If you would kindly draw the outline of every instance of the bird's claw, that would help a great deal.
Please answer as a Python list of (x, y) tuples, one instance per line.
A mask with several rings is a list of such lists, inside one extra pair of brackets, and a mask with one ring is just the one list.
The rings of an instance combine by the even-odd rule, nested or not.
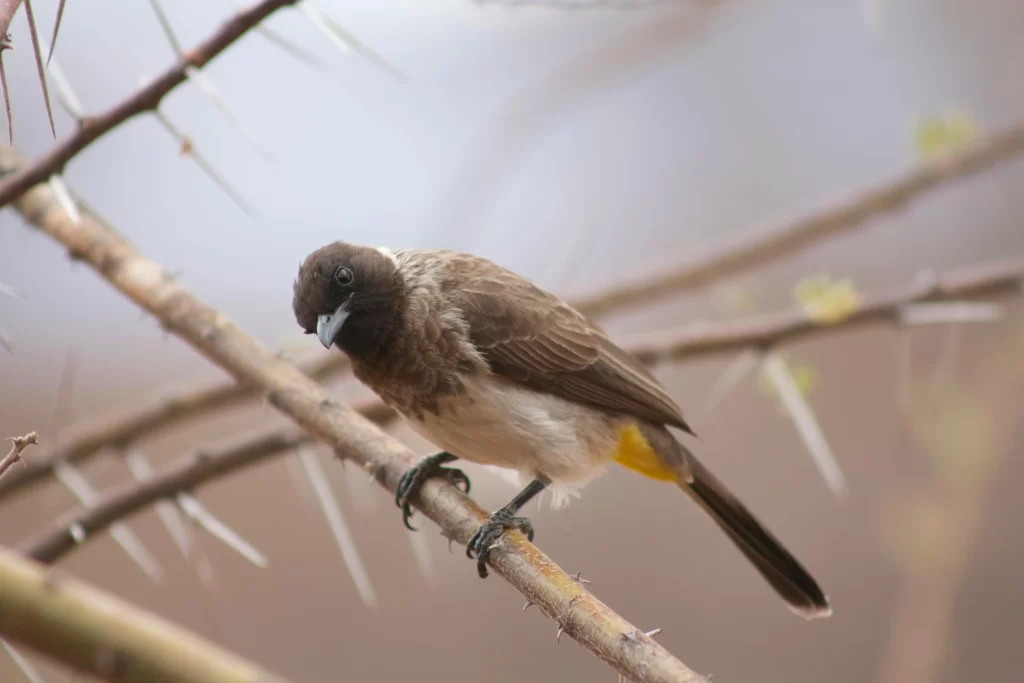
[(408, 521), (412, 515), (413, 511), (410, 501), (419, 492), (426, 480), (432, 477), (441, 477), (467, 494), (470, 489), (470, 481), (467, 475), (459, 469), (442, 467), (443, 463), (454, 461), (456, 457), (446, 452), (440, 452), (423, 458), (415, 465), (407, 470), (400, 479), (396, 491), (395, 500), (396, 506), (402, 510), (403, 525), (410, 530), (417, 530)]
[(528, 540), (532, 542), (534, 535), (534, 531), (531, 521), (527, 518), (513, 516), (513, 512), (502, 509), (494, 513), (477, 531), (467, 544), (466, 549), (466, 555), (470, 558), (476, 557), (478, 573), (481, 578), (486, 578), (488, 574), (486, 564), (491, 548), (504, 533), (506, 529), (518, 529), (526, 535)]

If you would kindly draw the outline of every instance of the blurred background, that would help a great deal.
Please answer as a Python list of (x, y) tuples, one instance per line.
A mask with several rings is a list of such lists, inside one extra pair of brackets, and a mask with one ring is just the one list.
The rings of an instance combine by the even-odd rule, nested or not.
[[(204, 71), (272, 159), (268, 159), (191, 83), (171, 93), (161, 111), (252, 207), (253, 218), (211, 180), (152, 115), (131, 121), (89, 148), (66, 168), (65, 182), (184, 285), (271, 348), (318, 355), (291, 317), (291, 285), (303, 256), (334, 238), (390, 246), (444, 246), (483, 254), (569, 299), (670, 268), (725, 240), (897, 176), (922, 160), (922, 120), (953, 116), (982, 136), (1024, 121), (1024, 5), (1016, 0), (735, 0), (638, 3), (438, 0), (320, 0), (323, 9), (408, 78), (403, 81), (363, 56), (343, 54), (297, 10), (278, 11), (266, 24), (324, 62), (315, 69), (251, 33)], [(581, 571), (597, 596), (639, 627), (663, 629), (657, 639), (689, 666), (720, 681), (1020, 681), (1024, 619), (1021, 480), (1023, 355), (1009, 352), (1021, 321), (1020, 300), (1006, 302), (1001, 323), (860, 328), (783, 347), (849, 484), (845, 498), (831, 494), (779, 400), (755, 369), (710, 413), (702, 406), (737, 354), (729, 353), (656, 368), (701, 437), (698, 452), (819, 579), (835, 605), (831, 619), (806, 623), (790, 613), (713, 524), (680, 493), (623, 470), (611, 470), (565, 510), (531, 509), (539, 546), (569, 572)], [(616, 674), (557, 630), (500, 578), (479, 581), (473, 563), (419, 515), (407, 533), (388, 493), (317, 448), (378, 597), (373, 609), (360, 598), (309, 487), (281, 457), (200, 489), (198, 499), (269, 558), (261, 569), (208, 536), (195, 535), (213, 574), (212, 588), (178, 551), (152, 509), (128, 520), (165, 574), (158, 586), (105, 534), (61, 562), (69, 570), (296, 680), (613, 681)], [(7, 207), (0, 215), (0, 279), (25, 298), (0, 297), (0, 323), (16, 347), (0, 354), (0, 436), (38, 431), (43, 444), (60, 443), (60, 431), (178, 387), (226, 377)], [(700, 319), (723, 319), (792, 307), (795, 284), (824, 271), (868, 293), (907, 284), (925, 267), (938, 270), (1024, 252), (1024, 161), (1012, 159), (923, 195), (898, 211), (739, 276), (602, 319), (615, 338), (632, 338)], [(54, 55), (88, 113), (106, 109), (175, 59), (150, 3), (68, 3)], [(22, 42), (4, 56), (18, 151), (35, 158), (53, 145), (22, 12), (10, 29)], [(162, 433), (138, 445), (157, 466), (192, 448), (285, 419), (257, 404)], [(0, 540), (13, 546), (77, 502), (53, 480), (3, 504)], [(236, 6), (223, 1), (166, 3), (167, 17), (185, 48), (206, 37)], [(476, 501), (493, 510), (515, 491), (497, 474), (468, 465)], [(110, 455), (89, 461), (82, 471), (97, 488), (128, 481), (123, 463)], [(67, 680), (68, 672), (28, 653), (47, 680)], [(40, 25), (52, 27), (56, 1), (34, 3)], [(346, 379), (330, 384), (346, 399), (368, 394)], [(0, 654), (0, 681), (21, 680), (17, 667)], [(391, 430), (421, 453), (432, 449), (397, 425)], [(75, 122), (57, 109), (57, 137), (68, 135)]]

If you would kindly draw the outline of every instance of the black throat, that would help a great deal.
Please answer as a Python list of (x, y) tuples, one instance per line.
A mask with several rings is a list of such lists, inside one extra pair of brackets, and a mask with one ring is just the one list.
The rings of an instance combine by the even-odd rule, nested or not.
[(353, 309), (336, 337), (336, 344), (350, 357), (370, 363), (392, 356), (396, 349), (403, 347), (401, 336), (404, 332), (402, 322), (404, 310), (404, 296), (394, 295), (359, 299), (352, 301)]

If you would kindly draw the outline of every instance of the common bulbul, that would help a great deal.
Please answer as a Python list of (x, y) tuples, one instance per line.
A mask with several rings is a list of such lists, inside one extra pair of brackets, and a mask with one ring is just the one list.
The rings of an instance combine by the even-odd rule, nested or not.
[(402, 476), (395, 499), (407, 528), (412, 511), (409, 501), (429, 477), (444, 477), (469, 491), (469, 479), (460, 471), (442, 465), (460, 459), (512, 469), (527, 485), (483, 524), (466, 546), (467, 557), (476, 557), (479, 576), (485, 577), (488, 552), (506, 529), (517, 528), (533, 538), (532, 522), (516, 513), (547, 486), (557, 493), (576, 492), (613, 462), (658, 481), (676, 484), (705, 510), (794, 611), (808, 619), (831, 614), (828, 600), (814, 579), (782, 545), (668, 429), (673, 427), (693, 435), (679, 408), (645, 366), (613, 342), (595, 323), (560, 299), (492, 261), (469, 254), (439, 249), (387, 249), (337, 241), (315, 250), (301, 264), (293, 289), (293, 312), (306, 334), (316, 334), (326, 349), (336, 345), (350, 358), (354, 375), (397, 411), (417, 432), (444, 451), (424, 457)]

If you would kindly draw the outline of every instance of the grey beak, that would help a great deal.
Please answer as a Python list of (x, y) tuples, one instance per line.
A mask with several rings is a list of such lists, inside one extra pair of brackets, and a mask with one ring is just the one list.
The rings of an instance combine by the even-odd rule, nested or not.
[(346, 309), (347, 301), (337, 308), (333, 314), (326, 314), (318, 316), (317, 325), (317, 337), (325, 348), (330, 349), (334, 340), (340, 331), (349, 314)]

